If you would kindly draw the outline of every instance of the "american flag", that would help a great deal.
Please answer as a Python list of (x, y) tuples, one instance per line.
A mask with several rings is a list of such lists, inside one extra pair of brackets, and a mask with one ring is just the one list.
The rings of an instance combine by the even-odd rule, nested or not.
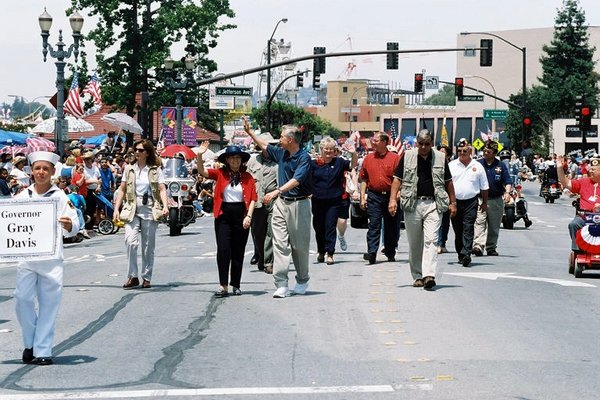
[(95, 71), (90, 80), (83, 90), (82, 94), (90, 94), (93, 100), (96, 105), (102, 105), (101, 90), (97, 74)]
[(84, 113), (83, 104), (80, 95), (80, 90), (78, 84), (78, 75), (76, 71), (69, 91), (68, 97), (63, 105), (64, 111), (72, 115), (77, 118), (83, 117)]

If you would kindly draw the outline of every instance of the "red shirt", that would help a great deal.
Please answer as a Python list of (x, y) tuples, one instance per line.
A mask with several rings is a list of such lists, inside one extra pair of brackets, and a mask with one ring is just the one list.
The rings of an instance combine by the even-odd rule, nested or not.
[[(213, 214), (215, 218), (221, 215), (221, 207), (223, 200), (223, 193), (225, 189), (230, 182), (229, 172), (222, 168), (217, 169), (207, 169), (207, 171), (209, 178), (215, 180)], [(257, 193), (254, 179), (248, 172), (245, 171), (241, 173), (242, 196), (247, 210), (248, 210), (251, 201), (257, 201)]]
[(574, 180), (571, 181), (571, 192), (580, 194), (580, 209), (587, 211), (593, 211), (595, 204), (600, 204), (600, 184), (596, 184), (592, 179), (588, 177), (583, 178)]
[(368, 189), (377, 192), (390, 192), (393, 179), (394, 172), (399, 162), (400, 158), (397, 153), (387, 151), (383, 156), (376, 152), (369, 153), (364, 159), (360, 173), (360, 178), (367, 183)]
[(84, 178), (82, 185), (77, 185), (77, 182), (81, 179), (83, 175), (82, 173), (74, 172), (71, 179), (71, 183), (78, 186), (79, 188), (79, 192), (77, 192), (83, 196), (83, 197), (87, 197), (88, 191), (87, 183), (86, 183)]

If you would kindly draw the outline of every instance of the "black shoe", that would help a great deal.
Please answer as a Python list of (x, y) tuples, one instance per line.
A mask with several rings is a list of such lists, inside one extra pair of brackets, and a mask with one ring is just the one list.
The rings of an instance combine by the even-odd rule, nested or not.
[(368, 260), (370, 265), (372, 265), (376, 263), (376, 254), (374, 253), (370, 254), (369, 253), (369, 257)]
[(531, 226), (532, 225), (532, 221), (528, 219), (526, 220), (525, 221), (525, 227), (527, 228)]
[(239, 288), (233, 287), (233, 295), (236, 296), (240, 296), (242, 295), (242, 291)]
[(387, 256), (387, 261), (390, 262), (394, 262), (396, 261), (395, 256)]
[(462, 254), (458, 254), (458, 259), (459, 263), (462, 263), (462, 259), (463, 260), (465, 256)]
[[(479, 257), (483, 256), (483, 252), (480, 248), (476, 247), (475, 246), (472, 250), (472, 252), (475, 256)], [(489, 255), (489, 252), (488, 253)]]
[(487, 250), (487, 255), (490, 256), (499, 256), (498, 252), (495, 250), (489, 250), (488, 252)]
[(53, 363), (53, 361), (51, 357), (40, 357), (38, 358), (34, 358), (30, 363), (30, 364), (42, 366), (52, 365)]
[(370, 257), (370, 254), (368, 253), (363, 253), (363, 260), (368, 261)]
[(258, 262), (258, 255), (254, 254), (250, 261), (251, 266), (252, 265), (256, 265)]
[(33, 348), (26, 348), (23, 350), (22, 357), (22, 362), (26, 364), (27, 364), (31, 363), (34, 359), (35, 358), (33, 354)]
[(317, 258), (317, 263), (321, 263), (325, 262), (325, 255), (322, 253), (318, 253)]
[(426, 276), (423, 280), (424, 288), (425, 290), (429, 290), (436, 286), (436, 283), (434, 277), (430, 276)]
[(461, 262), (462, 262), (463, 267), (469, 267), (469, 265), (471, 262), (471, 257), (468, 255), (467, 255), (463, 257)]

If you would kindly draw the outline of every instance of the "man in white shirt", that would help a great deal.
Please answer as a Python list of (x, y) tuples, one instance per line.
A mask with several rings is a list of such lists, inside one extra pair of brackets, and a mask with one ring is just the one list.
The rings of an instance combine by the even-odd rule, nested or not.
[(489, 187), (485, 171), (482, 164), (471, 158), (472, 148), (465, 139), (461, 139), (457, 147), (458, 158), (449, 163), (449, 167), (452, 177), (457, 204), (457, 211), (455, 216), (451, 218), (453, 228), (455, 235), (455, 247), (458, 254), (458, 260), (464, 267), (468, 267), (471, 262), (471, 254), (473, 246), (474, 232), (474, 225), (476, 220), (478, 207), (478, 196), (482, 196), (482, 202), (480, 208), (483, 213), (487, 210), (488, 189)]
[(81, 156), (84, 162), (84, 176), (88, 189), (88, 193), (86, 197), (86, 215), (90, 216), (89, 222), (87, 222), (85, 228), (90, 231), (93, 229), (97, 204), (95, 193), (100, 193), (101, 185), (101, 176), (99, 168), (94, 162), (95, 157), (94, 152), (88, 151)]

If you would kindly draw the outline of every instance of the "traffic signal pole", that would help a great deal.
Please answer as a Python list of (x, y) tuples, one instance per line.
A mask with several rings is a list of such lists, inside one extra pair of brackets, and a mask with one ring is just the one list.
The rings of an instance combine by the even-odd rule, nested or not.
[(328, 58), (343, 57), (363, 55), (394, 54), (412, 54), (438, 52), (463, 52), (466, 50), (481, 50), (482, 48), (443, 48), (439, 49), (427, 49), (405, 50), (384, 50), (362, 51), (332, 53), (314, 54), (285, 60), (267, 65), (260, 66), (227, 74), (218, 74), (218, 76), (201, 80), (197, 82), (197, 86), (202, 86), (226, 79), (230, 79), (278, 67), (303, 61), (321, 58)]

